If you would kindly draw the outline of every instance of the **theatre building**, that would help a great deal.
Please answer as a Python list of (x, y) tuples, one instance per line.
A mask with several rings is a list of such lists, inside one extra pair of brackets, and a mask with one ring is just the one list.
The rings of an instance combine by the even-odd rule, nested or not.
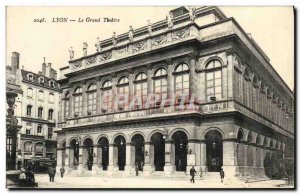
[[(192, 165), (199, 171), (218, 172), (223, 168), (227, 176), (264, 176), (266, 169), (270, 169), (273, 158), (293, 157), (294, 137), (294, 117), (293, 112), (294, 95), (271, 65), (270, 60), (254, 40), (240, 26), (234, 18), (227, 18), (218, 7), (205, 6), (190, 10), (184, 7), (171, 10), (166, 20), (150, 23), (141, 28), (135, 29), (130, 28), (129, 32), (100, 41), (97, 51), (90, 54), (83, 50), (83, 56), (76, 58), (72, 56), (68, 66), (61, 68), (60, 82), (62, 94), (59, 126), (63, 129), (57, 132), (57, 167), (64, 165), (69, 173), (90, 173), (94, 175), (120, 173), (129, 174), (134, 172), (136, 164), (145, 175), (165, 174), (170, 175), (188, 171)], [(128, 95), (130, 100), (137, 96), (142, 100), (132, 106), (121, 95)], [(148, 98), (153, 94), (159, 98)]]

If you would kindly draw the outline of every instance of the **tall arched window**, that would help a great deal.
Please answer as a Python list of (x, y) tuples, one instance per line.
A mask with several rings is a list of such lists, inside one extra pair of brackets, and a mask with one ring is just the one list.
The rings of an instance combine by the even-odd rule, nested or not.
[(175, 74), (175, 89), (176, 97), (181, 97), (183, 94), (188, 97), (189, 95), (189, 68), (187, 64), (183, 63), (181, 64), (179, 64), (175, 69), (174, 76)]
[(103, 112), (107, 112), (108, 110), (112, 108), (112, 82), (108, 80), (109, 81), (105, 81), (102, 86), (101, 91), (102, 89), (102, 110)]
[(74, 92), (74, 114), (77, 115), (77, 116), (82, 114), (82, 89), (81, 87), (77, 87)]
[(70, 103), (69, 98), (69, 92), (66, 92), (65, 96), (64, 97), (64, 117), (65, 119), (69, 117), (69, 108), (70, 104), (69, 101)]
[[(140, 73), (136, 76), (135, 81), (135, 97), (139, 97), (140, 98), (142, 102), (142, 106), (144, 107), (144, 104), (147, 100), (147, 75), (144, 73)], [(143, 107), (138, 107), (141, 108)]]
[(118, 89), (118, 104), (119, 110), (127, 110), (128, 104), (126, 101), (128, 101), (129, 93), (129, 82), (128, 78), (124, 76), (120, 78), (117, 85)]
[(96, 85), (94, 84), (90, 84), (87, 90), (88, 100), (88, 112), (90, 112), (92, 114), (96, 114), (96, 93), (97, 95), (96, 90)]
[(154, 74), (153, 81), (154, 79), (154, 93), (160, 95), (161, 98), (165, 98), (167, 95), (167, 73), (165, 69), (161, 68), (157, 70), (156, 70)]
[(222, 77), (221, 72), (222, 74), (221, 66), (222, 66), (220, 61), (218, 60), (213, 60), (209, 62), (206, 67), (206, 91), (207, 101), (217, 100), (222, 98)]

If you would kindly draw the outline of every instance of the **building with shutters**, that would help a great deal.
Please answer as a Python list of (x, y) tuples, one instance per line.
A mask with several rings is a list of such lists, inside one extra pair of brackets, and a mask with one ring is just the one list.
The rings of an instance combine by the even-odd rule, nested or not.
[(48, 160), (49, 161), (55, 161), (56, 157), (56, 134), (53, 132), (57, 130), (58, 111), (60, 91), (59, 86), (56, 80), (57, 78), (57, 72), (51, 67), (51, 63), (46, 64), (44, 60), (42, 64), (42, 71), (37, 74), (33, 72), (25, 70), (19, 66), (20, 60), (20, 54), (16, 52), (12, 52), (12, 61), (11, 66), (9, 66), (10, 71), (14, 74), (20, 86), (22, 93), (16, 97), (15, 108), (15, 115), (18, 120), (18, 123), (23, 127), (19, 130), (17, 144), (17, 151), (16, 155), (17, 159), (17, 168), (18, 170), (21, 166), (26, 167), (32, 162), (36, 162)]
[(170, 11), (168, 18), (125, 33), (100, 41), (100, 47), (92, 54), (86, 54), (86, 49), (82, 57), (74, 59), (72, 55), (68, 66), (61, 68), (61, 76), (59, 80), (61, 87), (60, 125), (62, 130), (57, 131), (57, 164), (59, 169), (63, 164), (68, 172), (99, 174), (104, 173), (122, 173), (131, 174), (137, 165), (145, 175), (160, 174), (171, 174), (188, 171), (192, 165), (198, 171), (219, 172), (222, 166), (227, 176), (264, 176), (273, 166), (274, 158), (294, 157), (294, 95), (271, 65), (269, 59), (252, 37), (248, 35), (234, 19), (226, 17), (219, 8), (212, 6), (205, 6), (194, 9), (182, 7)]

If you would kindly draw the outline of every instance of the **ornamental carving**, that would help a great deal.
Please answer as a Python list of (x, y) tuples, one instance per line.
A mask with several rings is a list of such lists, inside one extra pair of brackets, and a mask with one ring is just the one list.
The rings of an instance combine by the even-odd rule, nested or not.
[(167, 35), (159, 35), (161, 36), (154, 37), (152, 40), (152, 45), (156, 45), (155, 46), (163, 44), (167, 42)]
[(120, 54), (127, 53), (128, 51), (128, 47), (126, 47), (128, 46), (121, 48), (117, 50), (117, 53)]
[(90, 57), (86, 59), (87, 66), (88, 65), (95, 63), (97, 61), (97, 57), (95, 55), (94, 57)]
[(109, 52), (105, 52), (105, 53), (99, 55), (100, 61), (104, 61), (110, 59), (112, 55), (112, 53), (110, 50)]
[(189, 28), (185, 28), (172, 32), (171, 38), (172, 36), (172, 40), (176, 40), (184, 38), (189, 36), (190, 35), (190, 31)]
[(138, 42), (134, 44), (133, 45), (133, 53), (143, 50), (147, 47), (146, 41), (142, 41)]
[(73, 66), (75, 69), (81, 67), (82, 65), (82, 61), (75, 61), (77, 62), (73, 62)]

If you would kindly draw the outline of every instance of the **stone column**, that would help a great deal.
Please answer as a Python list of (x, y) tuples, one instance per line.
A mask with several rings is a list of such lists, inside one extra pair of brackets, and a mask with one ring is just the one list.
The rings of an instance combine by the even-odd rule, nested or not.
[(103, 170), (102, 159), (102, 151), (103, 151), (101, 146), (99, 145), (97, 145), (97, 153), (96, 151), (97, 155), (97, 164), (95, 165), (97, 165), (99, 170)]
[[(187, 162), (186, 173), (190, 174), (189, 173), (189, 169), (190, 170), (193, 165), (198, 173), (199, 171), (200, 173), (200, 160), (199, 162), (200, 157), (199, 154), (200, 150), (200, 146), (196, 139), (190, 139), (188, 142), (187, 158)], [(198, 160), (198, 166), (197, 163), (197, 158)], [(197, 150), (198, 152), (198, 153), (196, 152)]]
[(236, 142), (227, 141), (223, 141), (223, 168), (227, 178), (230, 178), (228, 179), (235, 177), (238, 171), (237, 162), (236, 150), (237, 144)]
[(99, 77), (97, 80), (97, 88), (96, 93), (97, 91), (96, 98), (96, 105), (97, 105), (96, 109), (96, 113), (100, 113), (101, 111), (101, 103), (102, 105), (101, 96), (101, 81), (100, 83), (101, 79)]
[(206, 174), (207, 163), (206, 158), (207, 160), (206, 153), (206, 144), (205, 140), (201, 140), (200, 143), (200, 167), (202, 171), (202, 173), (203, 171), (205, 176)]
[(152, 72), (151, 66), (149, 63), (147, 66), (147, 90), (148, 94), (152, 94), (153, 92), (153, 87)]
[(117, 170), (119, 169), (117, 165), (118, 159), (118, 149), (117, 145), (113, 144), (110, 144), (109, 147), (109, 162), (108, 171), (112, 172), (111, 173), (115, 171), (119, 171)]
[(112, 106), (111, 110), (114, 112), (118, 110), (118, 104), (116, 102), (117, 98), (116, 100), (117, 96), (117, 85), (116, 74), (113, 74), (112, 77)]
[(80, 115), (85, 116), (87, 115), (87, 92), (86, 94), (87, 88), (86, 83), (84, 83), (84, 85), (82, 87), (82, 110), (80, 114)]
[(167, 65), (167, 98), (169, 99), (173, 98), (174, 94), (174, 89), (173, 68), (173, 61), (172, 59), (168, 59), (167, 61), (166, 59)]
[(143, 171), (145, 175), (150, 175), (154, 170), (155, 172), (154, 159), (154, 146), (152, 142), (146, 142), (144, 143), (145, 147), (145, 162), (144, 166)]
[(43, 142), (43, 157), (46, 157), (46, 153), (47, 149), (46, 146), (46, 142)]
[(35, 141), (32, 141), (32, 158), (34, 158), (36, 154), (36, 145)]
[(126, 143), (126, 163), (125, 168), (126, 174), (130, 175), (131, 170), (135, 169), (135, 146), (131, 143)]
[(96, 174), (96, 173), (99, 169), (98, 163), (97, 159), (98, 159), (97, 145), (94, 145), (93, 148), (93, 163), (92, 170), (92, 174)]
[(174, 174), (172, 173), (176, 170), (175, 165), (175, 146), (174, 142), (173, 142), (169, 140), (170, 141), (165, 141), (165, 160), (164, 173), (167, 175)]
[(82, 173), (83, 171), (83, 152), (84, 146), (79, 146), (79, 160), (78, 169), (78, 173)]
[[(127, 107), (129, 108), (129, 105), (133, 99), (134, 97), (134, 79), (133, 70), (129, 69), (131, 70), (128, 70), (129, 74), (129, 91), (128, 102), (125, 103), (128, 103)], [(133, 109), (134, 109), (134, 105), (133, 107), (130, 108)]]
[(189, 95), (192, 96), (192, 95), (196, 96), (196, 71), (195, 73), (196, 65), (196, 61), (197, 57), (196, 53), (192, 53), (190, 56), (190, 63), (189, 80)]
[(64, 157), (65, 161), (65, 171), (68, 172), (69, 172), (70, 168), (70, 151), (71, 151), (70, 147), (66, 147), (65, 150), (66, 156)]
[(71, 88), (69, 92), (69, 116), (67, 117), (72, 118), (74, 118), (74, 98), (73, 94), (74, 92), (74, 88)]
[(245, 141), (244, 144), (245, 142), (244, 147), (244, 153), (243, 151), (244, 155), (244, 162), (243, 171), (243, 175), (246, 176), (248, 175), (247, 170), (248, 172), (248, 146)]
[(62, 148), (57, 148), (57, 162), (56, 171), (57, 173), (61, 172), (59, 171), (62, 165), (62, 157), (63, 159), (62, 154)]

